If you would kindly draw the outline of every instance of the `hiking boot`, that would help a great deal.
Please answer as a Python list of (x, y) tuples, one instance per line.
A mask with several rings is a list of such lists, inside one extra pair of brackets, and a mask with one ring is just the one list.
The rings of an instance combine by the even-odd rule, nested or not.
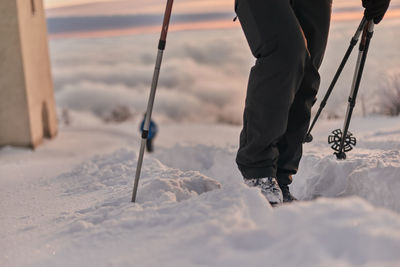
[(274, 205), (281, 204), (283, 201), (282, 191), (281, 190), (276, 179), (277, 178), (269, 177), (268, 178), (248, 179), (244, 179), (245, 184), (251, 187), (257, 187), (261, 189), (261, 193), (264, 195), (271, 205)]
[(297, 199), (291, 194), (289, 190), (289, 186), (287, 185), (280, 185), (281, 190), (282, 192), (283, 198), (283, 202), (288, 202), (297, 201)]

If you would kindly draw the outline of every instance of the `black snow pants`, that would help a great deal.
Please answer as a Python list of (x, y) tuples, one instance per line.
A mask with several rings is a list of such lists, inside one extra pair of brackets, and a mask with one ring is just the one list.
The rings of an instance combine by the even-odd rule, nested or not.
[(328, 37), (332, 0), (235, 0), (235, 9), (252, 53), (256, 57), (256, 62), (250, 73), (245, 104), (243, 127), (240, 137), (240, 145), (237, 155), (236, 161), (244, 178), (277, 177), (279, 184), (291, 184), (291, 175), (296, 173), (302, 154), (302, 142), (309, 126), (312, 106), (315, 102), (320, 80), (318, 70), (322, 61)]
[(147, 139), (146, 144), (147, 151), (150, 152), (150, 153), (154, 151), (153, 146), (153, 138), (149, 138), (151, 139)]

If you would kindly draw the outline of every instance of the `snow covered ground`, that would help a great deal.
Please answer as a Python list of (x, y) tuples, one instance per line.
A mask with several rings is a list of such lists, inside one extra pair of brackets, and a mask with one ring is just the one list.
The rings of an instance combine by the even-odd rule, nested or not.
[[(327, 143), (327, 137), (332, 130), (342, 126), (342, 120), (320, 121), (314, 132), (315, 142), (305, 145), (305, 153), (292, 187), (293, 193), (303, 201), (273, 209), (257, 190), (244, 186), (234, 161), (240, 128), (217, 123), (222, 122), (240, 125), (249, 69), (254, 62), (238, 23), (236, 28), (201, 31), (170, 32), (154, 112), (160, 130), (154, 155), (146, 155), (136, 205), (130, 202), (139, 142), (138, 123), (145, 106), (154, 65), (158, 33), (103, 38), (55, 39), (50, 42), (55, 94), (62, 124), (57, 138), (46, 142), (34, 152), (26, 149), (6, 147), (0, 149), (0, 266), (241, 266), (400, 266), (400, 118), (371, 117), (353, 119), (351, 130), (359, 140), (356, 149), (349, 153), (347, 161), (337, 161)], [(399, 18), (387, 19), (376, 28), (363, 80), (359, 103), (355, 111), (358, 116), (363, 105), (367, 114), (374, 114), (380, 107), (380, 96), (390, 75), (398, 75), (400, 54), (398, 34)], [(333, 21), (326, 55), (321, 70), (322, 81), (319, 95), (321, 99), (359, 21)], [(345, 108), (356, 53), (353, 54), (323, 115), (342, 116), (336, 112)], [(116, 108), (127, 108), (134, 119), (121, 124), (104, 124), (103, 119), (111, 117)], [(70, 115), (71, 125), (63, 125), (63, 108)]]
[(351, 129), (359, 141), (355, 150), (348, 153), (347, 161), (336, 161), (326, 142), (329, 132), (341, 126), (342, 120), (321, 121), (315, 131), (315, 142), (305, 145), (305, 155), (292, 187), (294, 194), (304, 201), (272, 209), (257, 189), (244, 187), (234, 161), (240, 127), (214, 124), (162, 124), (156, 143), (156, 153), (146, 155), (136, 204), (130, 203), (131, 192), (139, 142), (136, 120), (121, 124), (104, 124), (87, 115), (73, 113), (71, 126), (62, 126), (58, 138), (46, 143), (35, 151), (7, 147), (0, 149), (0, 266), (400, 266), (400, 118), (369, 117), (354, 119)]

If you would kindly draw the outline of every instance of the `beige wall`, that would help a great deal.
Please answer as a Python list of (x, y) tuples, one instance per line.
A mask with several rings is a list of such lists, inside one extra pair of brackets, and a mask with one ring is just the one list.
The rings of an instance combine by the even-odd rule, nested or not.
[(43, 5), (42, 0), (35, 0), (35, 12), (33, 15), (30, 1), (22, 0), (17, 0), (21, 40), (22, 46), (22, 54), (24, 65), (25, 76), (28, 94), (29, 115), (31, 123), (31, 133), (34, 147), (40, 143), (43, 137), (43, 121), (42, 117), (44, 104), (48, 107), (49, 123), (50, 132), (48, 137), (56, 135), (57, 129), (55, 106), (53, 91), (53, 86), (51, 77), (47, 35), (47, 30)]
[[(0, 17), (0, 34), (1, 38), (0, 45), (0, 55), (4, 54), (9, 63), (4, 66), (0, 65), (0, 72), (7, 73), (7, 77), (1, 76), (0, 81), (0, 108), (2, 115), (0, 115), (0, 144), (22, 145), (35, 147), (42, 142), (44, 133), (48, 137), (54, 137), (57, 132), (57, 124), (53, 91), (50, 68), (46, 25), (42, 0), (35, 0), (35, 13), (32, 12), (31, 0), (1, 0), (0, 7), (0, 15), (8, 14), (9, 19), (14, 21), (12, 28), (3, 26), (3, 16)], [(6, 99), (13, 98), (19, 99), (11, 104)], [(14, 125), (4, 132), (3, 125)], [(16, 139), (16, 133), (22, 135)], [(47, 106), (47, 113), (42, 109)], [(18, 127), (14, 127), (16, 123)]]
[(18, 31), (18, 18), (16, 15), (16, 1), (12, 0), (0, 0), (0, 7), (0, 74), (0, 145), (10, 144), (15, 145), (25, 145), (27, 140), (31, 140), (28, 115), (27, 97), (25, 89), (25, 82), (22, 61), (20, 38)]

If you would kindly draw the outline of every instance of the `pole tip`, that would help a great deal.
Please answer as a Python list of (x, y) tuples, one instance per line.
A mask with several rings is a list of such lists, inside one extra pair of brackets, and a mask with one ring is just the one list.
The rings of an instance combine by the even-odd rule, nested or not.
[(346, 155), (345, 152), (336, 152), (333, 154), (335, 154), (338, 160), (345, 160), (346, 159)]
[(313, 141), (313, 137), (309, 132), (305, 137), (303, 142), (305, 143), (309, 143)]

